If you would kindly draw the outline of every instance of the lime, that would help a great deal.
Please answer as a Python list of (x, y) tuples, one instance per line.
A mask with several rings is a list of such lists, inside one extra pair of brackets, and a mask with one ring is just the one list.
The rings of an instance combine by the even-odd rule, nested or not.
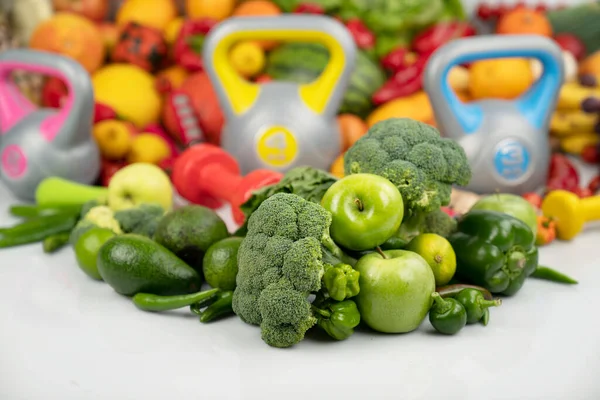
[(112, 230), (101, 228), (92, 228), (81, 235), (75, 244), (74, 249), (77, 262), (80, 268), (89, 276), (98, 280), (102, 280), (102, 278), (98, 271), (97, 264), (97, 257), (100, 247), (107, 241), (116, 235)]
[(440, 235), (427, 233), (419, 235), (412, 239), (405, 249), (416, 253), (423, 257), (427, 262), (431, 268), (434, 274), (436, 286), (442, 286), (447, 284), (453, 277), (456, 271), (456, 255), (449, 241)]
[(211, 287), (226, 290), (233, 290), (236, 286), (236, 278), (238, 270), (237, 259), (238, 250), (243, 238), (237, 237), (231, 237), (220, 240), (209, 247), (203, 259), (203, 272), (205, 280)]

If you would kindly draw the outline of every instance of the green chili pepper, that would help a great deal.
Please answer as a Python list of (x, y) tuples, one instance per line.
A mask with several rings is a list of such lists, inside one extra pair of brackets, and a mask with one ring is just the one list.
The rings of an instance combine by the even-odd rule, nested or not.
[(76, 224), (78, 220), (77, 216), (51, 215), (53, 216), (40, 217), (9, 228), (0, 229), (0, 248), (4, 248), (17, 246), (40, 242), (52, 235), (70, 232)]
[(462, 304), (466, 311), (467, 315), (467, 324), (473, 324), (482, 321), (486, 326), (490, 316), (485, 316), (486, 312), (489, 313), (489, 307), (495, 307), (500, 306), (502, 302), (500, 299), (490, 300), (486, 300), (481, 292), (475, 289), (464, 289), (454, 298)]
[(548, 280), (554, 282), (569, 284), (578, 284), (578, 281), (564, 274), (548, 267), (542, 266), (538, 266), (535, 271), (531, 276), (540, 279)]
[(325, 300), (315, 300), (312, 305), (313, 313), (317, 319), (317, 325), (327, 333), (331, 337), (336, 340), (344, 340), (351, 336), (354, 332), (354, 328), (360, 323), (360, 314), (354, 300), (346, 300), (339, 302), (330, 299)]
[(210, 322), (220, 317), (233, 313), (232, 305), (233, 291), (222, 291), (219, 295), (216, 301), (209, 305), (204, 311), (200, 313), (200, 322), (205, 323)]
[(471, 210), (459, 219), (456, 232), (450, 235), (448, 239), (454, 249), (457, 260), (456, 276), (466, 282), (484, 287), (492, 293), (498, 293), (508, 296), (516, 294), (521, 288), (526, 280), (535, 270), (538, 264), (538, 250), (535, 244), (535, 237), (529, 226), (520, 220), (507, 214), (490, 210)]
[(32, 205), (14, 205), (9, 208), (9, 213), (14, 216), (22, 218), (29, 219), (53, 215), (59, 214), (80, 215), (83, 205), (48, 206)]
[(356, 296), (359, 292), (359, 279), (360, 273), (347, 264), (340, 263), (333, 266), (326, 263), (325, 272), (322, 279), (323, 284), (331, 298), (338, 301), (342, 301), (348, 298)]
[(448, 335), (452, 335), (457, 333), (467, 324), (467, 314), (465, 308), (460, 302), (453, 298), (444, 299), (439, 293), (435, 292), (432, 295), (434, 303), (429, 312), (429, 320), (432, 326), (439, 332)]
[(146, 293), (138, 293), (133, 296), (132, 300), (136, 307), (145, 311), (152, 311), (156, 312), (172, 310), (181, 308), (195, 304), (206, 304), (216, 299), (221, 290), (216, 288), (191, 294), (166, 296), (163, 296)]
[(46, 253), (52, 253), (60, 249), (69, 243), (70, 232), (65, 232), (46, 237), (43, 242), (43, 251)]
[(480, 291), (483, 295), (485, 299), (489, 300), (493, 300), (492, 294), (486, 289), (482, 287), (474, 285), (457, 283), (435, 288), (437, 293), (438, 292), (442, 298), (454, 297), (464, 289), (469, 288), (475, 289)]

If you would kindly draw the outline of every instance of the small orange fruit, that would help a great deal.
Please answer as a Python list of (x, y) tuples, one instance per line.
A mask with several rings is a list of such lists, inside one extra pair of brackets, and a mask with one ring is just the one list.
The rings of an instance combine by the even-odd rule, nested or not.
[(543, 13), (524, 7), (519, 7), (509, 12), (500, 18), (496, 27), (496, 33), (501, 34), (535, 34), (550, 37), (552, 37), (553, 33), (552, 26), (547, 18)]
[(353, 114), (346, 113), (348, 114), (342, 114), (337, 117), (338, 124), (339, 124), (342, 141), (342, 151), (348, 150), (351, 146), (367, 132), (368, 128), (367, 124), (359, 117)]
[(535, 80), (530, 61), (524, 58), (499, 58), (497, 59), (489, 59), (477, 61), (472, 64), (470, 70), (469, 93), (474, 100), (487, 98), (514, 99), (525, 92), (532, 84)]

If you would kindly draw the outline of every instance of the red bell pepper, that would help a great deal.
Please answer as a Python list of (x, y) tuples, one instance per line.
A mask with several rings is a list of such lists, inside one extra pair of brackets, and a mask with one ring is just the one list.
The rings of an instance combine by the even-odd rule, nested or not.
[(588, 188), (592, 194), (595, 194), (600, 188), (600, 175), (596, 175), (588, 184)]
[(418, 34), (414, 39), (412, 43), (412, 49), (419, 53), (431, 53), (440, 47), (453, 39), (476, 35), (476, 30), (468, 23), (460, 21), (453, 21), (451, 22), (442, 22), (433, 26)]
[(369, 29), (360, 19), (356, 18), (352, 18), (346, 22), (346, 26), (352, 35), (357, 46), (361, 49), (370, 49), (375, 46), (376, 38), (375, 36)]
[(554, 190), (566, 190), (575, 193), (579, 192), (580, 182), (580, 178), (577, 169), (565, 155), (558, 153), (556, 153), (551, 156), (548, 179), (547, 180), (546, 189), (548, 192)]
[(304, 14), (325, 14), (325, 10), (324, 9), (321, 5), (314, 3), (306, 2), (308, 3), (302, 3), (297, 6), (294, 10), (293, 12), (295, 13)]
[(389, 53), (381, 60), (381, 64), (384, 69), (394, 72), (405, 68), (415, 63), (418, 57), (406, 47), (398, 47)]
[(102, 121), (112, 119), (119, 119), (117, 114), (113, 108), (109, 106), (99, 102), (95, 102), (94, 111), (94, 116), (93, 123), (95, 124)]
[(201, 19), (188, 20), (183, 23), (174, 45), (173, 50), (174, 61), (181, 66), (191, 72), (194, 72), (203, 70), (202, 51), (203, 39), (208, 33), (219, 21), (205, 17)]
[(423, 70), (418, 68), (414, 65), (403, 70), (396, 72), (380, 89), (376, 91), (372, 97), (372, 100), (375, 105), (380, 105), (395, 99), (398, 98), (408, 96), (417, 92), (422, 89), (422, 80)]

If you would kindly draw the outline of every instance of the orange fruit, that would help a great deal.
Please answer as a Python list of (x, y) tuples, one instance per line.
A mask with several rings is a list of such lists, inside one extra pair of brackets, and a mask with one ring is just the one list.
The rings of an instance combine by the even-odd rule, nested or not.
[(367, 124), (359, 117), (353, 114), (340, 114), (337, 118), (338, 124), (339, 124), (342, 142), (342, 151), (346, 151), (361, 137), (367, 132), (368, 128)]
[(591, 54), (584, 59), (579, 65), (579, 74), (583, 75), (586, 74), (595, 75), (596, 77), (600, 77), (600, 50), (598, 50)]
[(125, 122), (117, 120), (104, 120), (94, 125), (93, 130), (93, 136), (97, 144), (101, 154), (106, 160), (115, 161), (124, 159), (129, 152), (131, 148), (133, 133), (129, 125)]
[(116, 23), (120, 26), (124, 26), (130, 22), (136, 22), (141, 25), (154, 28), (159, 30), (164, 31), (171, 21), (177, 17), (177, 9), (174, 0), (125, 0), (119, 9), (116, 16)]
[(519, 7), (507, 13), (500, 18), (496, 27), (496, 33), (501, 34), (535, 34), (550, 37), (552, 37), (553, 33), (552, 26), (547, 18), (543, 13), (524, 7)]
[(341, 179), (342, 178), (344, 177), (344, 161), (343, 154), (339, 155), (341, 156), (338, 156), (331, 166), (330, 169), (330, 173), (335, 176)]
[(70, 57), (79, 62), (89, 73), (93, 73), (102, 65), (105, 55), (105, 45), (104, 38), (95, 24), (86, 18), (72, 13), (64, 12), (60, 12), (37, 25), (30, 38), (29, 47), (33, 49), (55, 53)]
[(212, 18), (218, 20), (223, 20), (231, 15), (236, 4), (236, 0), (186, 0), (185, 7), (187, 16), (192, 19), (201, 18)]
[(532, 84), (535, 80), (530, 61), (524, 58), (499, 58), (497, 59), (489, 59), (477, 61), (472, 64), (470, 69), (469, 92), (474, 100), (487, 98), (514, 99), (526, 91)]
[[(264, 0), (250, 0), (242, 3), (234, 9), (232, 16), (236, 17), (251, 16), (277, 16), (281, 14), (281, 11), (277, 5), (270, 1)], [(273, 41), (256, 41), (264, 50), (270, 50), (277, 46), (279, 42)]]

